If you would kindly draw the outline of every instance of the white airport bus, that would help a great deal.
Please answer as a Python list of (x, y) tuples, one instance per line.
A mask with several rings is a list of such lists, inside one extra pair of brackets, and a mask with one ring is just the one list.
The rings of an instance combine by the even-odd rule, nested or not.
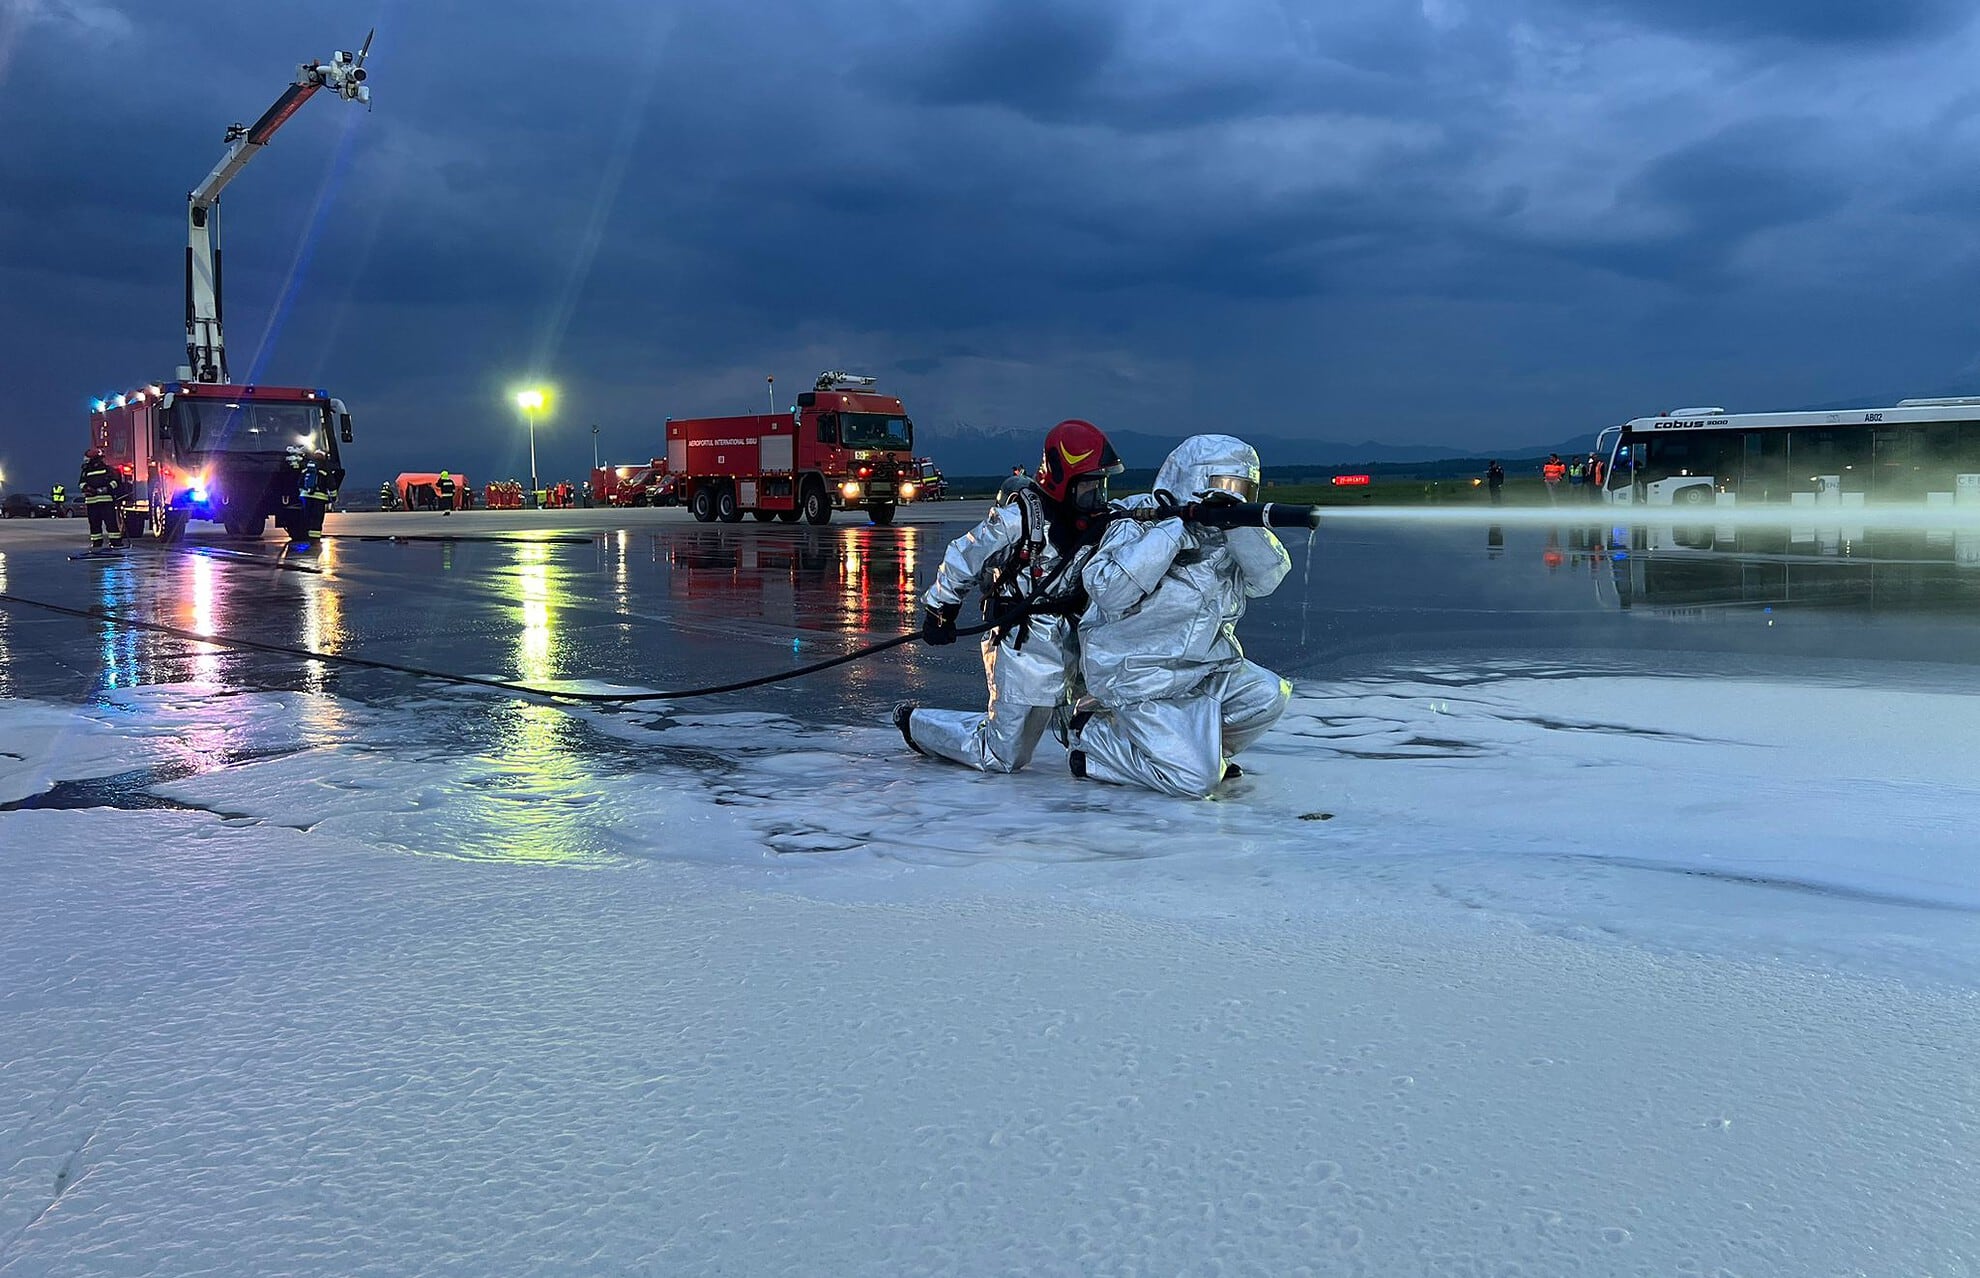
[(1980, 397), (1905, 399), (1892, 408), (1809, 412), (1730, 414), (1718, 407), (1680, 409), (1605, 429), (1598, 438), (1597, 454), (1603, 461), (1603, 497), (1611, 503), (1692, 506), (1848, 506), (1895, 503), (1980, 505)]

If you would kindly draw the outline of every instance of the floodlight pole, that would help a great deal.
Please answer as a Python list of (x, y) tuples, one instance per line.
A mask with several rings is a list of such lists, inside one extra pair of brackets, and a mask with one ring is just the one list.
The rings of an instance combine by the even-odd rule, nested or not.
[(526, 406), (524, 410), (528, 427), (530, 454), (530, 499), (532, 508), (540, 508), (537, 495), (539, 491), (536, 452), (534, 438), (534, 423), (535, 409)]

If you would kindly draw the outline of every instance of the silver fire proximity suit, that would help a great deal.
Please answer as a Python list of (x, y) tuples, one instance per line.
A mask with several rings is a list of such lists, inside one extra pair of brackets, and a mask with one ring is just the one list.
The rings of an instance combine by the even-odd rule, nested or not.
[[(1149, 523), (1117, 517), (1082, 572), (1090, 603), (1080, 623), (1079, 663), (1088, 692), (1100, 706), (1069, 743), (1084, 756), (1085, 776), (1121, 784), (1138, 784), (1181, 797), (1206, 797), (1222, 781), (1228, 760), (1261, 736), (1283, 714), (1292, 690), (1284, 679), (1245, 658), (1234, 629), (1249, 599), (1271, 593), (1291, 569), (1287, 551), (1267, 528), (1209, 529), (1174, 518)], [(1155, 488), (1184, 504), (1229, 492), (1216, 477), (1241, 477), (1254, 495), (1260, 472), (1254, 449), (1230, 436), (1203, 435), (1184, 440), (1159, 469)], [(1120, 504), (1129, 509), (1156, 507), (1156, 496), (1138, 496)]]
[[(1068, 686), (1077, 673), (1073, 617), (1038, 613), (982, 637), (981, 646), (989, 697), (985, 712), (914, 709), (907, 722), (913, 745), (925, 752), (986, 771), (1010, 773), (1027, 765), (1058, 708), (1068, 700)], [(975, 529), (951, 543), (923, 602), (927, 609), (958, 606), (973, 589), (985, 594), (986, 618), (999, 597), (1028, 600), (1039, 590), (1077, 589), (1078, 574), (1048, 538), (1043, 503), (1036, 489), (1030, 486), (995, 507)]]

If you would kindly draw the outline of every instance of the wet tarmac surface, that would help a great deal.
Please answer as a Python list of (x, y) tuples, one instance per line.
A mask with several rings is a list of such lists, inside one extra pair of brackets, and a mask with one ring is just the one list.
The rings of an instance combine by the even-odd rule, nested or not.
[[(691, 689), (790, 670), (912, 629), (942, 550), (982, 512), (975, 502), (914, 509), (884, 529), (844, 518), (828, 526), (697, 524), (679, 510), (336, 516), (315, 556), (293, 556), (279, 539), (243, 543), (198, 532), (182, 547), (135, 546), (120, 559), (76, 561), (81, 521), (0, 526), (0, 594), (71, 609), (103, 609), (179, 629), (538, 686), (577, 679), (651, 690)], [(1296, 679), (1403, 668), (1461, 682), (1508, 666), (1541, 671), (1804, 675), (1968, 687), (1980, 650), (1971, 632), (1980, 604), (1980, 532), (1908, 530), (1625, 527), (1534, 511), (1442, 523), (1360, 512), (1327, 520), (1313, 542), (1289, 541), (1294, 571), (1275, 596), (1257, 602), (1240, 630), (1253, 658)], [(499, 706), (502, 695), (265, 652), (235, 651), (15, 604), (0, 607), (0, 695), (81, 702), (139, 684), (192, 683), (216, 694), (250, 688), (326, 692), (374, 705), (476, 698)], [(808, 722), (874, 722), (898, 699), (967, 706), (982, 698), (981, 669), (969, 641), (944, 650), (912, 644), (790, 683), (679, 704), (701, 710), (767, 710)]]

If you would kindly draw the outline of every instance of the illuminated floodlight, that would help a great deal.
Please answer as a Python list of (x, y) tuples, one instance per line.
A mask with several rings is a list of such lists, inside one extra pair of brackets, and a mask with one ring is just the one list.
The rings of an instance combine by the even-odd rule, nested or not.
[(547, 390), (541, 387), (528, 387), (515, 392), (515, 403), (525, 416), (529, 437), (530, 461), (530, 501), (534, 501), (539, 488), (534, 440), (534, 425), (537, 414), (545, 408), (547, 401)]

